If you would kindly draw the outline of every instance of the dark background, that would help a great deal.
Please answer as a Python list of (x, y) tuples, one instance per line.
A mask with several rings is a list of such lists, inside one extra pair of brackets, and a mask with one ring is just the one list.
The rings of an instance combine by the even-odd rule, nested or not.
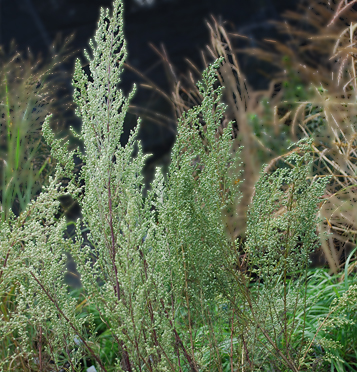
[[(268, 20), (282, 20), (280, 14), (287, 9), (296, 10), (298, 0), (124, 0), (124, 29), (128, 51), (128, 63), (149, 78), (170, 95), (168, 82), (161, 59), (148, 44), (152, 43), (158, 50), (163, 44), (179, 78), (179, 73), (185, 74), (189, 68), (185, 58), (189, 59), (202, 71), (204, 66), (201, 57), (201, 52), (209, 42), (209, 31), (205, 21), (211, 20), (210, 15), (227, 22), (228, 29), (250, 37), (250, 43), (245, 42), (245, 46), (254, 46), (256, 40), (266, 37), (284, 39), (276, 33), (274, 26), (268, 24)], [(75, 37), (70, 46), (77, 52), (61, 66), (72, 76), (75, 58), (80, 57), (84, 61), (83, 48), (89, 49), (88, 40), (94, 36), (101, 6), (112, 7), (112, 0), (0, 0), (0, 43), (8, 52), (11, 39), (15, 39), (18, 51), (26, 51), (29, 47), (36, 57), (42, 55), (44, 62), (50, 55), (50, 46), (59, 34), (63, 38), (74, 33)], [(144, 117), (139, 135), (145, 152), (154, 154), (153, 158), (149, 159), (144, 171), (146, 175), (154, 173), (154, 165), (169, 162), (169, 153), (175, 139), (173, 128), (175, 127), (174, 114), (171, 107), (160, 95), (139, 87), (131, 104), (162, 113), (171, 118), (166, 127), (157, 125)], [(259, 61), (251, 57), (239, 56), (241, 67), (253, 89), (262, 89), (268, 86), (268, 80), (258, 73)], [(121, 87), (127, 94), (135, 81), (138, 85), (144, 81), (132, 71), (126, 70), (122, 76)], [(125, 125), (124, 143), (130, 130), (136, 123), (137, 113), (128, 114)], [(80, 129), (80, 121), (74, 114), (67, 119), (66, 125)], [(72, 96), (71, 78), (66, 81), (68, 92)], [(237, 47), (243, 46), (238, 43)]]

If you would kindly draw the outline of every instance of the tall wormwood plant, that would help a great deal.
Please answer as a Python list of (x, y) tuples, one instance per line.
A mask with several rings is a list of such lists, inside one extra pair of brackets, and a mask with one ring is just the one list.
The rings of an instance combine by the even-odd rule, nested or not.
[[(281, 168), (271, 175), (262, 174), (255, 187), (255, 194), (249, 209), (247, 232), (248, 239), (245, 244), (248, 266), (252, 267), (250, 273), (256, 277), (255, 288), (250, 294), (248, 310), (254, 320), (250, 328), (251, 332), (247, 337), (248, 343), (257, 340), (273, 348), (268, 356), (265, 348), (262, 353), (255, 350), (257, 360), (262, 360), (268, 364), (274, 364), (270, 357), (279, 356), (279, 363), (284, 363), (290, 370), (298, 371), (299, 358), (304, 342), (304, 324), (298, 324), (297, 314), (307, 311), (307, 300), (300, 286), (307, 284), (307, 272), (309, 264), (309, 256), (318, 246), (319, 242), (315, 231), (319, 218), (316, 212), (316, 203), (323, 194), (329, 178), (322, 178), (307, 182), (312, 165), (311, 146), (311, 140), (298, 142), (300, 150), (304, 152), (303, 157), (294, 152), (285, 159), (290, 168)], [(299, 340), (295, 338), (299, 333)]]
[[(87, 297), (100, 313), (103, 321), (109, 326), (119, 355), (117, 370), (142, 370), (155, 371), (175, 370), (177, 365), (186, 366), (195, 371), (199, 368), (193, 337), (199, 301), (204, 303), (215, 296), (217, 289), (213, 277), (222, 267), (220, 248), (227, 240), (220, 222), (222, 210), (233, 193), (227, 190), (234, 176), (228, 176), (229, 167), (235, 160), (231, 159), (229, 130), (225, 131), (220, 141), (214, 143), (214, 135), (224, 107), (219, 105), (220, 89), (213, 91), (215, 70), (221, 61), (210, 67), (204, 74), (204, 82), (200, 87), (205, 96), (204, 104), (183, 116), (182, 123), (198, 122), (198, 113), (202, 114), (207, 126), (207, 135), (213, 156), (209, 158), (198, 135), (193, 135), (192, 129), (182, 127), (179, 131), (178, 141), (174, 149), (169, 181), (165, 186), (163, 176), (158, 172), (152, 190), (144, 202), (142, 197), (143, 179), (141, 172), (145, 161), (140, 144), (137, 158), (131, 159), (139, 126), (132, 134), (126, 147), (120, 147), (124, 118), (135, 89), (126, 99), (117, 87), (126, 53), (125, 42), (122, 30), (122, 1), (116, 0), (111, 17), (108, 10), (102, 10), (94, 42), (90, 41), (93, 58), (85, 51), (89, 61), (93, 82), (88, 81), (77, 59), (73, 83), (75, 90), (74, 99), (78, 106), (77, 113), (83, 120), (82, 133), (76, 136), (84, 140), (85, 156), (76, 151), (68, 154), (61, 142), (55, 139), (49, 127), (49, 116), (43, 125), (43, 134), (58, 162), (55, 176), (37, 199), (30, 204), (17, 220), (12, 214), (8, 224), (1, 224), (1, 249), (4, 265), (0, 273), (2, 294), (14, 280), (21, 283), (17, 295), (18, 313), (1, 321), (1, 338), (11, 329), (18, 330), (19, 348), (16, 355), (9, 352), (6, 359), (0, 362), (2, 367), (22, 353), (27, 355), (29, 366), (50, 359), (59, 367), (64, 355), (70, 362), (71, 369), (75, 369), (84, 353), (91, 355), (98, 368), (106, 371), (93, 331), (93, 322), (89, 317), (81, 318), (76, 314), (74, 301), (70, 299), (63, 284), (65, 251), (70, 251), (76, 262)], [(77, 238), (74, 243), (63, 239), (64, 219), (56, 223), (53, 217), (59, 205), (57, 197), (66, 192), (79, 199), (84, 221), (90, 232), (88, 238), (93, 247), (83, 246), (79, 219), (77, 223)], [(86, 162), (80, 178), (85, 180), (85, 196), (79, 196), (81, 189), (73, 178), (65, 190), (58, 181), (62, 177), (72, 178), (74, 152)], [(178, 328), (175, 322), (175, 313), (180, 305), (189, 312), (188, 323)], [(35, 326), (37, 336), (35, 345), (30, 344), (26, 328), (28, 321)], [(199, 178), (193, 178), (193, 161), (198, 156), (202, 159), (196, 163), (196, 168), (205, 161)], [(182, 144), (190, 147), (190, 151), (181, 154)], [(179, 336), (188, 330), (189, 337)], [(97, 285), (100, 280), (105, 282), (103, 286)], [(156, 213), (151, 212), (152, 206), (156, 207)]]
[[(0, 341), (11, 331), (16, 335), (16, 351), (10, 350), (0, 364), (1, 370), (12, 364), (20, 354), (26, 359), (28, 370), (60, 370), (66, 361), (72, 371), (81, 371), (80, 360), (87, 356), (100, 371), (223, 371), (222, 357), (231, 371), (241, 367), (252, 370), (263, 367), (267, 361), (278, 370), (299, 370), (313, 344), (306, 344), (302, 324), (294, 321), (296, 312), (305, 306), (299, 291), (288, 285), (288, 278), (294, 278), (307, 268), (307, 258), (315, 243), (316, 204), (323, 191), (323, 181), (306, 184), (307, 158), (295, 156), (295, 169), (291, 172), (283, 171), (270, 180), (263, 177), (257, 187), (250, 214), (245, 266), (237, 251), (237, 241), (232, 241), (226, 233), (223, 221), (239, 198), (236, 168), (240, 152), (233, 153), (230, 126), (217, 138), (216, 134), (225, 107), (220, 101), (222, 88), (214, 89), (216, 71), (223, 59), (218, 60), (206, 69), (198, 86), (203, 96), (203, 103), (183, 114), (178, 124), (178, 133), (167, 178), (158, 170), (146, 198), (142, 196), (144, 181), (141, 173), (146, 157), (139, 142), (137, 157), (131, 157), (140, 125), (131, 134), (127, 145), (123, 149), (120, 144), (124, 119), (136, 87), (126, 99), (117, 88), (126, 54), (122, 15), (122, 0), (114, 0), (112, 15), (102, 8), (95, 39), (90, 41), (92, 57), (85, 51), (89, 64), (92, 81), (87, 77), (77, 59), (73, 83), (75, 88), (74, 99), (83, 122), (81, 134), (72, 133), (84, 141), (85, 155), (75, 151), (69, 153), (59, 139), (55, 139), (49, 125), (50, 116), (43, 124), (43, 134), (57, 163), (55, 175), (36, 200), (31, 202), (17, 219), (11, 212), (8, 222), (2, 222), (0, 232), (0, 294), (6, 293), (14, 282), (18, 283), (16, 312), (0, 319)], [(87, 300), (95, 308), (111, 334), (116, 361), (115, 366), (109, 365), (100, 347), (91, 315), (85, 316), (76, 312), (76, 301), (69, 296), (63, 281), (66, 259), (65, 252), (70, 252), (76, 262)], [(54, 217), (59, 207), (58, 196), (67, 193), (80, 202), (84, 221), (77, 220), (75, 241), (63, 239), (66, 224), (64, 217), (57, 222)], [(74, 164), (72, 158), (75, 153), (83, 159), (84, 165), (78, 180), (73, 177)], [(285, 218), (274, 218), (270, 215), (279, 202), (286, 209)], [(221, 318), (229, 328), (228, 336), (218, 332), (216, 326)], [(82, 223), (90, 232), (87, 237), (90, 246), (85, 244), (81, 231)], [(225, 309), (215, 313), (216, 304), (228, 303)], [(35, 330), (35, 337), (31, 339), (27, 328), (30, 323)], [(64, 188), (59, 180), (67, 176), (71, 181)], [(248, 270), (256, 267), (255, 278), (248, 276)], [(290, 190), (284, 194), (280, 190), (284, 183)], [(295, 248), (299, 238), (304, 249)], [(203, 122), (200, 135), (195, 127)], [(306, 152), (309, 148), (300, 143), (301, 149)], [(79, 184), (83, 179), (85, 184), (84, 190)]]

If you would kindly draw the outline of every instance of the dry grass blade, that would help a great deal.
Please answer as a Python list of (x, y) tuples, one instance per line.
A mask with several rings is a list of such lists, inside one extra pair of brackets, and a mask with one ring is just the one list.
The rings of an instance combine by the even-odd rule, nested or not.
[[(355, 143), (355, 130), (351, 123), (355, 108), (354, 94), (356, 82), (355, 55), (355, 32), (357, 25), (353, 23), (354, 15), (351, 2), (342, 7), (342, 2), (338, 5), (315, 1), (311, 7), (311, 1), (301, 1), (298, 5), (299, 11), (288, 11), (283, 15), (287, 21), (282, 22), (272, 21), (280, 33), (291, 35), (290, 39), (284, 43), (274, 40), (262, 40), (266, 43), (256, 42), (262, 47), (239, 49), (235, 48), (231, 39), (235, 37), (249, 40), (248, 36), (228, 32), (223, 23), (219, 23), (214, 17), (207, 24), (210, 34), (210, 44), (202, 55), (203, 66), (207, 67), (210, 59), (214, 60), (221, 56), (225, 58), (224, 64), (220, 67), (218, 77), (220, 84), (225, 87), (222, 100), (229, 105), (220, 128), (225, 128), (230, 119), (236, 122), (232, 129), (232, 136), (238, 146), (243, 144), (242, 158), (244, 175), (241, 189), (243, 196), (236, 210), (225, 222), (229, 234), (234, 238), (244, 235), (246, 224), (246, 208), (254, 193), (253, 187), (258, 177), (262, 164), (269, 163), (265, 170), (272, 172), (289, 153), (281, 139), (295, 141), (304, 136), (314, 137), (316, 158), (313, 175), (331, 175), (332, 180), (326, 194), (330, 195), (335, 194), (338, 190), (355, 183), (356, 160)], [(169, 77), (172, 94), (169, 98), (177, 118), (194, 105), (199, 105), (202, 99), (194, 81), (201, 78), (200, 69), (191, 62), (187, 61), (191, 69), (187, 76), (178, 76), (164, 49), (160, 52), (155, 48), (163, 63)], [(280, 71), (273, 76), (267, 90), (253, 91), (246, 80), (238, 62), (237, 52), (252, 56), (278, 67)], [(330, 216), (326, 214), (326, 220), (331, 222), (333, 237), (329, 242), (331, 247), (322, 247), (332, 270), (336, 272), (342, 257), (343, 248), (339, 247), (342, 234), (346, 241), (352, 242), (351, 229), (355, 230), (343, 216), (338, 224), (335, 218), (330, 221)], [(291, 85), (286, 89), (278, 89), (283, 82)], [(343, 13), (344, 20), (338, 19), (337, 15)], [(296, 96), (295, 88), (299, 88), (300, 97)], [(264, 106), (263, 101), (269, 102), (269, 107)], [(324, 222), (324, 229), (328, 229), (328, 223)], [(152, 90), (156, 86), (149, 81)], [(345, 28), (347, 22), (351, 27)], [(343, 235), (349, 233), (348, 239)], [(329, 88), (325, 95), (325, 87)], [(217, 136), (222, 132), (219, 128)]]
[(69, 52), (68, 47), (73, 37), (68, 37), (57, 53), (59, 40), (55, 42), (52, 49), (53, 53), (52, 58), (47, 65), (43, 65), (41, 60), (35, 61), (33, 56), (29, 50), (26, 60), (16, 51), (13, 43), (8, 57), (0, 48), (0, 57), (2, 61), (0, 75), (0, 112), (1, 116), (0, 145), (0, 185), (6, 185), (5, 191), (1, 197), (2, 209), (7, 216), (7, 210), (12, 206), (14, 213), (20, 213), (31, 199), (39, 191), (49, 175), (54, 170), (56, 163), (51, 161), (49, 149), (42, 138), (41, 131), (42, 124), (46, 116), (51, 112), (54, 116), (55, 122), (53, 127), (58, 134), (64, 131), (64, 123), (63, 118), (69, 110), (73, 110), (73, 104), (67, 95), (59, 99), (58, 94), (63, 93), (66, 72), (58, 70), (59, 64), (69, 58), (73, 52)]
[[(321, 229), (332, 233), (330, 239), (322, 244), (322, 248), (332, 271), (336, 273), (343, 258), (344, 249), (347, 243), (355, 242), (356, 219), (353, 209), (356, 199), (355, 191), (356, 177), (356, 124), (354, 119), (357, 113), (356, 106), (355, 39), (356, 24), (350, 23), (350, 27), (345, 28), (343, 22), (334, 22), (334, 31), (327, 30), (326, 21), (331, 18), (334, 10), (320, 3), (313, 6), (316, 12), (303, 8), (306, 13), (306, 18), (310, 25), (318, 29), (315, 36), (306, 39), (306, 33), (300, 32), (289, 27), (289, 32), (299, 40), (295, 45), (305, 43), (305, 50), (315, 50), (318, 62), (329, 51), (334, 56), (325, 60), (334, 61), (326, 65), (321, 64), (315, 71), (316, 64), (308, 54), (295, 53), (291, 60), (291, 68), (297, 71), (306, 88), (310, 82), (313, 89), (313, 95), (309, 100), (299, 103), (295, 109), (291, 111), (293, 118), (291, 126), (291, 131), (294, 136), (298, 134), (313, 137), (315, 141), (314, 150), (316, 154), (316, 160), (312, 175), (330, 174), (332, 179), (326, 191), (328, 198), (321, 211), (326, 221), (321, 225)], [(277, 43), (273, 44), (281, 54), (269, 54), (272, 61), (279, 66), (280, 55), (287, 52), (287, 46)], [(295, 20), (305, 18), (295, 12), (287, 12), (285, 17)], [(255, 50), (250, 52), (266, 60), (269, 53), (265, 51), (260, 54)], [(353, 12), (344, 15), (349, 19), (353, 20)], [(286, 24), (280, 23), (281, 30), (286, 29)], [(342, 1), (335, 13), (339, 13)], [(308, 40), (315, 41), (308, 45)], [(280, 63), (281, 71), (284, 66)], [(288, 49), (294, 51), (293, 46)], [(328, 87), (327, 90), (321, 87)]]

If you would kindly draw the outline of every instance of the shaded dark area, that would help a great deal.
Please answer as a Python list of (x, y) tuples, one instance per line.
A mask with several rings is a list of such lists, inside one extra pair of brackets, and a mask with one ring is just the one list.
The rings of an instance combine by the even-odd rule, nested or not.
[[(149, 45), (150, 42), (159, 49), (160, 45), (164, 46), (171, 61), (178, 71), (185, 73), (188, 66), (185, 57), (203, 68), (200, 52), (209, 43), (209, 32), (204, 20), (210, 20), (210, 14), (229, 22), (232, 29), (253, 38), (254, 46), (254, 38), (279, 36), (266, 21), (273, 19), (279, 19), (279, 15), (286, 9), (295, 9), (296, 0), (253, 0), (249, 2), (226, 0), (219, 1), (211, 0), (126, 0), (124, 4), (124, 27), (128, 51), (128, 63), (153, 81), (163, 90), (168, 93), (168, 83), (159, 57)], [(64, 38), (74, 33), (75, 37), (71, 44), (76, 53), (61, 66), (72, 74), (75, 58), (80, 57), (84, 65), (83, 48), (89, 48), (88, 41), (94, 34), (99, 16), (99, 7), (111, 7), (112, 0), (89, 1), (71, 0), (19, 0), (7, 1), (1, 0), (0, 5), (0, 42), (7, 52), (11, 40), (15, 39), (18, 49), (23, 50), (29, 48), (36, 55), (42, 55), (45, 61), (52, 43), (59, 34)], [(171, 118), (169, 128), (159, 126), (147, 119), (143, 118), (140, 138), (143, 142), (144, 152), (155, 154), (152, 160), (160, 158), (169, 152), (174, 142), (174, 117), (169, 104), (152, 92), (139, 88), (131, 104), (161, 113)], [(242, 68), (254, 88), (264, 87), (269, 81), (258, 73), (258, 65), (247, 58), (242, 58)], [(140, 78), (131, 71), (126, 71), (122, 76), (121, 86), (125, 93), (130, 91), (134, 82), (141, 83)], [(127, 116), (123, 144), (126, 142), (130, 128), (136, 125), (137, 112)], [(67, 118), (67, 128), (72, 125), (79, 130), (80, 122), (74, 115)], [(73, 92), (69, 78), (67, 84), (69, 95)]]

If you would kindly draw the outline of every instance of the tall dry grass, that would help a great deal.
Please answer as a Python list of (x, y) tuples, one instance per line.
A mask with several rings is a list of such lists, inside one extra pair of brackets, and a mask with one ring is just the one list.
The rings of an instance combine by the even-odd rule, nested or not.
[[(246, 210), (254, 192), (254, 185), (258, 178), (262, 165), (267, 164), (265, 171), (270, 172), (282, 165), (286, 156), (290, 154), (287, 150), (288, 144), (306, 136), (314, 138), (315, 161), (311, 177), (332, 176), (326, 191), (327, 201), (323, 206), (324, 222), (316, 228), (321, 232), (328, 231), (331, 235), (327, 242), (322, 242), (322, 252), (332, 272), (337, 273), (354, 244), (357, 231), (356, 215), (353, 209), (356, 188), (355, 121), (356, 99), (355, 94), (356, 82), (355, 49), (356, 31), (356, 13), (352, 7), (356, 2), (342, 0), (335, 4), (330, 1), (300, 1), (297, 11), (288, 11), (283, 14), (284, 22), (271, 21), (281, 33), (291, 35), (287, 43), (265, 39), (257, 43), (261, 47), (237, 49), (234, 45), (234, 39), (248, 39), (248, 37), (227, 31), (225, 25), (214, 18), (207, 24), (210, 34), (210, 45), (201, 53), (204, 66), (223, 55), (226, 62), (220, 69), (220, 84), (224, 85), (223, 100), (229, 106), (221, 125), (220, 134), (230, 120), (235, 120), (239, 126), (234, 130), (237, 148), (242, 144), (243, 180), (241, 187), (243, 197), (235, 212), (227, 219), (227, 232), (234, 238), (244, 235), (246, 224)], [(141, 87), (155, 91), (169, 101), (177, 119), (185, 111), (201, 102), (202, 98), (194, 82), (202, 77), (200, 69), (187, 59), (190, 69), (187, 76), (177, 74), (163, 45), (161, 51), (152, 46), (162, 60), (171, 88), (171, 94), (166, 93), (144, 75), (128, 64), (125, 65), (146, 80)], [(238, 54), (253, 56), (277, 67), (280, 71), (271, 76), (268, 90), (255, 91), (251, 88), (239, 64)], [(165, 119), (148, 111), (147, 115), (165, 125)]]

